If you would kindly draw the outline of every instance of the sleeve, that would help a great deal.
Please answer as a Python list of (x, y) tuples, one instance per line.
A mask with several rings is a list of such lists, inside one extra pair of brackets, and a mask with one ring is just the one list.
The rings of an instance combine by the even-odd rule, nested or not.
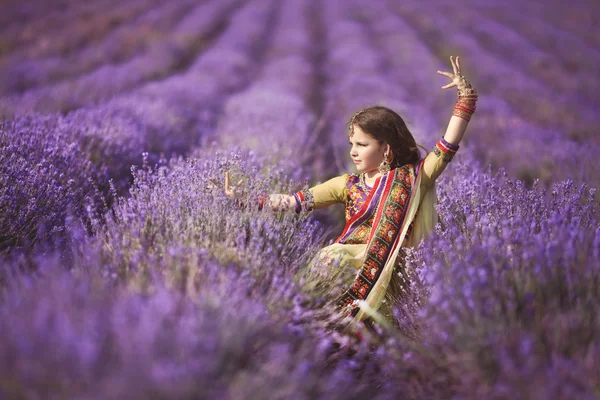
[(300, 212), (302, 208), (306, 211), (323, 208), (336, 203), (346, 203), (347, 189), (346, 185), (348, 177), (348, 173), (335, 177), (325, 182), (312, 187), (306, 190), (302, 190), (294, 194), (297, 203), (296, 212)]
[(459, 147), (458, 145), (453, 145), (446, 141), (443, 138), (437, 142), (430, 153), (425, 158), (422, 171), (423, 175), (421, 182), (421, 187), (425, 189), (431, 188), (436, 180), (443, 172), (456, 153)]

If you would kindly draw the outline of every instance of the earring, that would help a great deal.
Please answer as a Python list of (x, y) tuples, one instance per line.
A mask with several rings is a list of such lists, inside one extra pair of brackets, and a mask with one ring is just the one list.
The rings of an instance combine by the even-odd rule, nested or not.
[(384, 158), (384, 159), (378, 167), (379, 172), (383, 175), (387, 174), (391, 169), (390, 167), (390, 163), (387, 159), (387, 154)]

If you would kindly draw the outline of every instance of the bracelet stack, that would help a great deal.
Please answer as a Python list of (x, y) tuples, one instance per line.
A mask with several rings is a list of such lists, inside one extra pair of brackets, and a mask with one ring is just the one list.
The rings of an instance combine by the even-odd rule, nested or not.
[(443, 157), (443, 161), (449, 163), (453, 158), (460, 146), (452, 144), (448, 142), (442, 137), (435, 145), (432, 150), (437, 157)]
[(261, 211), (264, 207), (264, 205), (268, 197), (267, 195), (259, 195), (258, 200), (258, 210)]
[(465, 120), (469, 121), (476, 109), (476, 104), (478, 97), (476, 89), (470, 86), (470, 83), (467, 87), (458, 89), (458, 99), (456, 104), (454, 107), (452, 115), (456, 116)]
[(312, 211), (314, 206), (314, 198), (312, 194), (309, 190), (302, 190), (293, 194), (296, 201), (296, 205), (295, 210), (296, 213), (300, 213), (304, 207), (304, 211)]

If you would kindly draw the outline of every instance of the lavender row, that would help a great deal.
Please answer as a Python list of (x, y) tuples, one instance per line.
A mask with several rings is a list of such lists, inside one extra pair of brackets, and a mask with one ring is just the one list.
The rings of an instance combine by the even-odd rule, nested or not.
[[(595, 33), (595, 30), (600, 11), (596, 2), (576, 2), (572, 4), (568, 4), (560, 1), (553, 1), (548, 7), (540, 8), (535, 7), (531, 4), (527, 3), (520, 5), (523, 14), (530, 18), (537, 18), (548, 22), (551, 26), (568, 32), (572, 32), (578, 37), (578, 41), (587, 44), (597, 50), (600, 46), (600, 40)], [(504, 3), (510, 7), (509, 3)]]
[(408, 26), (396, 15), (392, 11), (384, 1), (374, 2), (368, 9), (354, 8), (352, 14), (358, 20), (362, 22), (372, 48), (377, 50), (380, 54), (382, 67), (398, 100), (398, 110), (411, 128), (417, 138), (417, 142), (427, 149), (443, 134), (442, 128), (448, 123), (455, 94), (455, 88), (448, 91), (454, 96), (448, 96), (444, 91), (439, 89), (439, 85), (434, 85), (433, 81), (438, 79), (440, 83), (447, 79), (437, 75), (435, 71), (447, 68), (447, 62), (443, 62), (429, 51), (427, 47), (421, 42), (412, 29)]
[[(593, 47), (587, 44), (572, 32), (562, 30), (548, 20), (540, 19), (539, 15), (531, 16), (520, 13), (515, 13), (501, 7), (487, 7), (482, 4), (477, 10), (488, 19), (504, 25), (520, 40), (525, 39), (544, 52), (534, 59), (529, 55), (526, 65), (531, 74), (540, 77), (549, 85), (556, 85), (561, 91), (574, 92), (585, 95), (585, 101), (598, 104), (598, 81), (596, 77), (596, 66), (600, 61), (600, 41)], [(555, 56), (556, 51), (561, 55)]]
[[(0, 122), (0, 155), (3, 161), (0, 170), (0, 251), (22, 247), (31, 248), (39, 243), (49, 243), (53, 241), (56, 247), (64, 247), (65, 219), (70, 215), (82, 217), (89, 211), (93, 213), (103, 208), (102, 195), (108, 194), (110, 178), (115, 180), (115, 190), (122, 192), (128, 185), (130, 177), (128, 164), (141, 163), (141, 157), (136, 154), (141, 144), (128, 136), (109, 142), (101, 140), (102, 133), (117, 136), (122, 128), (137, 129), (136, 122), (124, 117), (112, 116), (105, 113), (89, 113), (83, 118), (79, 115), (64, 117), (34, 115)], [(106, 118), (111, 118), (112, 126), (106, 123)], [(96, 136), (88, 135), (91, 129)], [(114, 164), (112, 160), (119, 160), (119, 164)]]
[[(61, 7), (67, 7), (72, 0), (58, 0), (51, 3), (45, 2), (41, 2), (35, 7), (31, 7), (30, 3), (13, 2), (12, 4), (5, 4), (4, 7), (3, 12), (0, 16), (0, 35), (2, 35), (14, 25), (20, 24), (22, 26), (32, 23), (42, 15), (47, 15), (56, 8)], [(3, 53), (0, 50), (0, 55)]]
[(57, 54), (65, 54), (96, 38), (101, 37), (111, 30), (115, 24), (124, 23), (142, 12), (150, 5), (149, 0), (136, 0), (124, 3), (111, 0), (101, 0), (97, 1), (68, 5), (66, 12), (59, 7), (48, 15), (44, 15), (24, 26), (18, 23), (12, 24), (3, 36), (8, 46), (8, 54), (3, 58), (37, 58)]
[[(159, 278), (153, 281), (153, 290), (147, 293), (111, 285), (93, 270), (76, 276), (64, 272), (61, 264), (50, 259), (42, 263), (44, 273), (39, 276), (11, 277), (11, 287), (3, 292), (4, 300), (0, 306), (2, 341), (0, 345), (0, 372), (4, 378), (0, 383), (0, 393), (13, 398), (28, 397), (80, 397), (99, 399), (113, 396), (121, 398), (271, 398), (284, 392), (284, 397), (341, 399), (339, 387), (353, 390), (357, 378), (376, 378), (376, 371), (358, 367), (354, 361), (342, 356), (332, 356), (332, 340), (328, 337), (287, 326), (262, 303), (249, 298), (248, 288), (278, 287), (279, 293), (271, 299), (281, 311), (292, 312), (301, 299), (277, 279), (261, 280), (248, 274), (240, 275), (235, 269), (206, 260), (202, 253), (183, 248), (172, 248), (164, 258), (152, 264), (159, 274), (161, 264), (175, 265), (182, 261), (191, 261), (203, 274), (192, 279), (193, 271), (180, 270), (181, 279), (188, 279), (196, 294), (190, 298), (166, 287)], [(362, 391), (377, 391), (376, 383), (361, 384)], [(368, 359), (367, 347), (360, 350), (359, 358)]]
[(129, 90), (150, 80), (161, 79), (179, 69), (184, 68), (196, 57), (196, 53), (218, 30), (220, 24), (231, 7), (229, 3), (210, 2), (197, 7), (176, 26), (169, 37), (155, 42), (143, 53), (123, 63), (115, 65), (105, 65), (91, 72), (72, 80), (26, 91), (22, 94), (6, 96), (0, 99), (0, 111), (7, 117), (32, 111), (49, 113), (70, 111), (85, 105), (107, 99), (122, 91)]
[[(231, 18), (227, 28), (216, 40), (212, 47), (198, 57), (186, 71), (171, 76), (158, 82), (150, 82), (130, 92), (119, 95), (99, 107), (135, 119), (144, 129), (140, 131), (122, 131), (121, 135), (136, 137), (144, 143), (143, 148), (152, 154), (164, 153), (167, 158), (174, 154), (186, 154), (192, 151), (200, 141), (209, 136), (214, 127), (218, 112), (226, 98), (247, 85), (252, 76), (252, 72), (260, 60), (257, 56), (270, 26), (271, 12), (266, 1), (245, 3)], [(240, 3), (234, 0), (227, 3), (223, 2), (213, 3), (214, 8), (204, 8), (204, 13), (198, 15), (199, 20), (189, 20), (190, 25), (208, 23), (223, 12), (222, 7), (236, 8)], [(256, 20), (256, 25), (249, 23)]]
[(224, 104), (214, 132), (211, 136), (204, 137), (198, 151), (205, 153), (209, 144), (220, 148), (253, 150), (270, 158), (266, 165), (282, 163), (290, 165), (284, 173), (299, 181), (308, 172), (304, 170), (305, 165), (295, 159), (296, 150), (310, 141), (311, 131), (315, 124), (315, 116), (307, 105), (315, 87), (315, 70), (311, 62), (312, 45), (308, 19), (311, 8), (308, 3), (292, 3), (286, 7), (280, 8), (261, 63), (252, 82), (245, 90), (230, 97)]
[(1, 83), (0, 93), (5, 95), (11, 92), (22, 91), (33, 87), (40, 86), (75, 77), (97, 68), (103, 64), (112, 64), (126, 61), (142, 51), (154, 42), (163, 38), (173, 27), (192, 7), (188, 2), (176, 2), (150, 8), (132, 21), (118, 27), (108, 34), (97, 43), (92, 43), (65, 56), (57, 55), (22, 60), (19, 56), (3, 60), (3, 68), (6, 78)]

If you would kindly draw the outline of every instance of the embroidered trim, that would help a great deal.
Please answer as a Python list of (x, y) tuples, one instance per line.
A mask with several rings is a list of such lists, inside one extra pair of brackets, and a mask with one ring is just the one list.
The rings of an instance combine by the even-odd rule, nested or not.
[(438, 141), (434, 147), (433, 146), (432, 152), (438, 157), (442, 157), (443, 162), (449, 163), (451, 162), (456, 153), (456, 151), (450, 149), (443, 145), (441, 141)]
[[(347, 212), (346, 225), (341, 235), (336, 240), (336, 242), (343, 243), (347, 243), (354, 239), (355, 231), (359, 226), (367, 221), (372, 220), (372, 215), (375, 211), (376, 207), (376, 202), (371, 202), (371, 198), (379, 196), (383, 191), (389, 175), (383, 175), (380, 180), (376, 181), (376, 184), (368, 195), (366, 195), (366, 199), (363, 198), (364, 192), (358, 188), (358, 177), (354, 176), (352, 181), (347, 181), (350, 185), (348, 189)], [(353, 181), (356, 184), (352, 185)], [(362, 237), (362, 232), (360, 236)]]
[(371, 290), (376, 284), (389, 256), (397, 244), (395, 240), (404, 220), (406, 207), (409, 201), (414, 177), (414, 170), (410, 170), (412, 166), (407, 165), (394, 171), (393, 175), (385, 183), (385, 191), (380, 195), (384, 196), (378, 205), (370, 236), (368, 240), (362, 267), (358, 272), (353, 284), (337, 299), (336, 304), (344, 313), (349, 313), (354, 316), (358, 311), (358, 300), (366, 299)]

